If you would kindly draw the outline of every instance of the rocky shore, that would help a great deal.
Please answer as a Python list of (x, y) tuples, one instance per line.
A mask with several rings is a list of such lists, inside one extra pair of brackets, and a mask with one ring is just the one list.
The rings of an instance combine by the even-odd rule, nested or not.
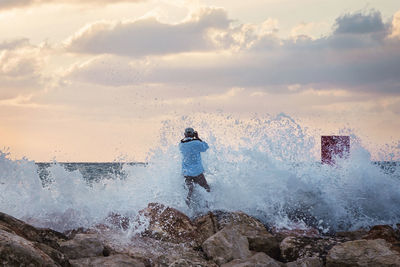
[(0, 265), (5, 266), (136, 266), (140, 267), (155, 266), (172, 266), (176, 267), (197, 266), (246, 267), (257, 266), (317, 267), (322, 266), (336, 267), (343, 266), (400, 266), (400, 226), (378, 225), (371, 228), (350, 232), (341, 232), (327, 236), (321, 235), (316, 229), (268, 229), (258, 220), (242, 212), (234, 212), (214, 211), (192, 220), (178, 210), (156, 203), (150, 203), (147, 208), (141, 211), (137, 217), (129, 218), (116, 214), (111, 214), (104, 222), (89, 229), (77, 229), (63, 233), (48, 229), (36, 228), (4, 213), (0, 213)]

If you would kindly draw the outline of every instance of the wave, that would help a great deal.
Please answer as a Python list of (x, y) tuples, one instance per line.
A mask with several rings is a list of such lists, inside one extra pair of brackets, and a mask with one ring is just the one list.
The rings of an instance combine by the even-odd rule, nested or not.
[[(191, 216), (209, 210), (243, 211), (258, 218), (270, 226), (291, 228), (295, 225), (313, 226), (324, 232), (355, 229), (378, 224), (394, 224), (400, 222), (400, 166), (393, 167), (391, 172), (384, 171), (379, 165), (373, 163), (369, 152), (363, 148), (359, 139), (351, 133), (351, 153), (348, 159), (338, 159), (335, 166), (319, 164), (319, 143), (308, 131), (287, 115), (256, 117), (249, 120), (241, 120), (232, 116), (207, 114), (196, 114), (162, 122), (159, 139), (150, 151), (145, 165), (123, 164), (121, 174), (116, 174), (113, 179), (101, 177), (91, 182), (84, 178), (78, 170), (72, 171), (55, 162), (46, 169), (48, 173), (46, 180), (40, 179), (37, 163), (26, 159), (11, 160), (9, 153), (0, 152), (0, 210), (39, 227), (48, 227), (61, 231), (81, 227), (88, 227), (101, 222), (112, 212), (132, 217), (150, 202), (158, 202), (175, 208)], [(180, 171), (181, 156), (177, 146), (182, 134), (182, 129), (193, 126), (211, 147), (203, 156), (206, 177), (212, 189), (210, 194), (197, 187), (197, 200), (207, 202), (207, 209), (204, 204), (196, 210), (190, 209), (185, 204), (186, 191)]]

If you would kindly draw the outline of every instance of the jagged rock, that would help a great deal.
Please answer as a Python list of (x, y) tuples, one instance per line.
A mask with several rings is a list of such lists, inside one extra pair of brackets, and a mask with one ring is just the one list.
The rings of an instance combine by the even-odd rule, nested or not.
[(63, 232), (64, 235), (68, 237), (68, 240), (72, 239), (78, 234), (97, 234), (99, 230), (91, 228), (87, 228), (79, 227), (79, 228), (68, 230)]
[(124, 266), (141, 267), (145, 267), (145, 264), (141, 261), (130, 257), (126, 255), (118, 254), (117, 255), (113, 255), (108, 257), (95, 257), (83, 258), (72, 260), (71, 261), (71, 265), (74, 267), (87, 267), (108, 266)]
[(390, 244), (382, 239), (377, 239), (373, 240), (360, 240), (350, 241), (334, 246), (328, 253), (326, 260), (326, 266), (330, 267), (363, 266), (400, 266), (400, 254), (390, 248)]
[(240, 232), (240, 233), (248, 239), (249, 245), (249, 249), (253, 251), (259, 252), (263, 252), (275, 259), (279, 259), (280, 255), (280, 249), (279, 244), (273, 235), (267, 232), (266, 228), (252, 228), (254, 227), (243, 224), (234, 227)]
[(186, 243), (178, 244), (165, 241), (159, 240), (144, 236), (134, 236), (129, 240), (125, 240), (123, 246), (114, 242), (106, 243), (115, 254), (126, 254), (133, 258), (138, 259), (145, 263), (148, 266), (155, 266), (153, 267), (162, 266), (169, 266), (175, 262), (176, 265), (179, 261), (182, 265), (184, 261), (200, 264), (200, 266), (216, 266), (215, 263), (206, 260), (203, 251), (194, 250), (193, 247)]
[(5, 266), (61, 266), (52, 260), (46, 253), (35, 247), (35, 243), (17, 235), (8, 232), (0, 229), (0, 265)]
[[(130, 218), (117, 213), (111, 212), (107, 217), (105, 220), (108, 226), (109, 225), (115, 227), (119, 229), (127, 230), (130, 224)], [(101, 225), (101, 227), (106, 227), (102, 225)]]
[(71, 259), (85, 258), (90, 257), (103, 256), (103, 252), (105, 247), (97, 234), (76, 234), (74, 238), (65, 242), (61, 242), (60, 247), (61, 251)]
[(321, 259), (317, 257), (310, 257), (306, 258), (298, 259), (298, 260), (294, 262), (290, 262), (285, 265), (288, 267), (322, 267), (323, 265), (323, 263)]
[(285, 265), (275, 260), (264, 253), (260, 252), (259, 252), (247, 259), (236, 259), (227, 263), (221, 265), (221, 267), (255, 267), (253, 266), (262, 267), (280, 267)]
[(302, 237), (313, 238), (317, 238), (321, 236), (318, 230), (314, 228), (310, 227), (308, 228), (296, 228), (292, 229), (280, 228), (272, 228), (270, 232), (274, 235), (278, 242), (280, 242), (286, 238), (287, 237)]
[(206, 214), (198, 218), (197, 218), (193, 221), (193, 225), (195, 225), (197, 233), (199, 243), (201, 244), (207, 239), (211, 236), (218, 232), (221, 229), (218, 229), (218, 223), (216, 219), (216, 218), (212, 212), (210, 212)]
[(202, 261), (204, 262), (193, 261), (185, 259), (180, 259), (173, 262), (173, 263), (168, 266), (169, 267), (217, 267), (217, 265), (215, 263), (207, 262)]
[(147, 208), (144, 209), (139, 212), (140, 216), (144, 217), (147, 221), (148, 225), (144, 233), (144, 235), (150, 236), (157, 239), (176, 243), (189, 242), (196, 240), (197, 236), (196, 228), (192, 223), (189, 217), (177, 210), (173, 208), (164, 206), (163, 204), (155, 203), (150, 203)]
[(42, 251), (55, 261), (57, 263), (62, 266), (70, 266), (70, 263), (68, 257), (64, 254), (57, 250), (45, 244), (39, 243), (35, 243), (34, 246)]
[(400, 253), (400, 235), (391, 226), (387, 225), (377, 225), (372, 227), (368, 233), (364, 236), (363, 235), (363, 239), (373, 240), (374, 239), (383, 239), (385, 240), (392, 245), (392, 249), (395, 250)]
[(249, 249), (249, 244), (247, 238), (241, 235), (235, 228), (229, 227), (225, 227), (220, 231), (215, 234), (206, 240), (202, 245), (203, 250), (207, 256), (220, 265), (235, 259), (245, 259), (251, 256), (251, 253)]
[(342, 238), (346, 241), (352, 241), (362, 239), (368, 232), (367, 230), (363, 229), (357, 229), (359, 230), (351, 231), (344, 231), (338, 232), (334, 235), (337, 237)]
[(363, 239), (370, 239), (368, 240), (377, 239), (383, 239), (390, 243), (395, 243), (400, 241), (398, 234), (395, 231), (391, 226), (387, 225), (375, 225), (377, 226), (373, 226), (367, 234), (363, 236)]
[(227, 226), (234, 225), (242, 225), (240, 224), (246, 225), (260, 231), (266, 230), (264, 225), (257, 219), (246, 214), (242, 212), (230, 212), (220, 211), (216, 211), (213, 213), (214, 221), (215, 219), (217, 229), (220, 230)]
[(195, 220), (195, 224), (198, 228), (198, 232), (201, 234), (210, 236), (217, 231), (228, 226), (233, 227), (248, 239), (250, 251), (263, 252), (276, 259), (279, 259), (280, 253), (279, 244), (273, 235), (269, 233), (263, 224), (257, 219), (242, 212), (230, 212), (216, 211), (218, 212), (208, 214)]
[(49, 229), (43, 229), (37, 228), (13, 217), (4, 213), (0, 212), (0, 229), (8, 232), (13, 233), (28, 240), (40, 243), (43, 243), (55, 249), (59, 249), (58, 241), (64, 241), (68, 239), (65, 235), (56, 231)]
[(318, 257), (324, 260), (329, 249), (338, 243), (338, 241), (332, 238), (317, 238), (301, 237), (289, 236), (284, 239), (280, 244), (281, 254), (281, 259), (286, 262), (296, 261), (297, 259), (309, 257)]

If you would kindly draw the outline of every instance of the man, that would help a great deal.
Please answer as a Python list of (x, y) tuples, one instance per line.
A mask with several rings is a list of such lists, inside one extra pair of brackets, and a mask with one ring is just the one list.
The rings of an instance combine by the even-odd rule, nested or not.
[(185, 183), (188, 188), (188, 193), (186, 202), (189, 207), (191, 200), (195, 183), (206, 189), (207, 192), (210, 192), (210, 188), (203, 174), (204, 170), (202, 163), (201, 158), (200, 152), (205, 152), (209, 147), (207, 143), (203, 141), (198, 137), (198, 133), (192, 128), (186, 128), (184, 134), (185, 138), (181, 140), (179, 147), (183, 157), (182, 164), (182, 172), (185, 178)]

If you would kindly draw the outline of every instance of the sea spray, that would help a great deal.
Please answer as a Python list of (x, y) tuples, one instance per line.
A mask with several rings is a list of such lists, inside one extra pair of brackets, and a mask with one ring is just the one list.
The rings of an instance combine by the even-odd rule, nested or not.
[[(381, 167), (371, 162), (371, 157), (353, 133), (350, 157), (346, 159), (338, 159), (335, 166), (319, 164), (319, 145), (313, 134), (284, 113), (277, 116), (258, 116), (245, 120), (222, 114), (195, 114), (163, 122), (160, 132), (160, 136), (149, 153), (146, 165), (124, 164), (121, 171), (111, 177), (97, 177), (90, 181), (77, 170), (71, 171), (60, 163), (54, 163), (46, 168), (46, 181), (41, 180), (39, 168), (35, 163), (26, 159), (11, 160), (8, 153), (0, 153), (0, 210), (41, 227), (49, 227), (60, 231), (102, 223), (111, 212), (133, 218), (151, 202), (158, 202), (175, 208), (191, 216), (207, 210), (205, 204), (198, 210), (189, 209), (184, 202), (187, 193), (180, 170), (181, 157), (178, 147), (184, 129), (189, 126), (194, 127), (199, 133), (201, 138), (209, 143), (211, 149), (202, 154), (206, 177), (211, 187), (211, 192), (207, 193), (200, 187), (196, 188), (197, 197), (207, 204), (208, 209), (234, 211), (240, 210), (260, 219), (266, 224), (277, 227), (312, 226), (324, 232), (353, 229), (378, 224), (392, 224), (400, 222), (400, 183), (398, 166), (390, 173), (383, 171)], [(132, 225), (130, 231), (141, 226)]]

